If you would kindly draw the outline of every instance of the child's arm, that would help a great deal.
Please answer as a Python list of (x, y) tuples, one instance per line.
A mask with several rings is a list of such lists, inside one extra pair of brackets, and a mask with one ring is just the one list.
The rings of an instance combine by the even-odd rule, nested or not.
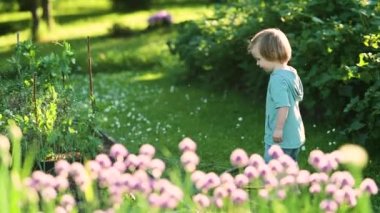
[(288, 115), (289, 108), (287, 107), (281, 107), (277, 109), (277, 120), (274, 132), (273, 133), (273, 141), (277, 143), (278, 143), (282, 142), (283, 138), (283, 130), (286, 119)]

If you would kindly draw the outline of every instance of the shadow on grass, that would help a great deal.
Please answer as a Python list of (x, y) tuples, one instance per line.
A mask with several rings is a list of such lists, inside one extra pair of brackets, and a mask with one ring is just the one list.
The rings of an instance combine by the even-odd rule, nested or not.
[(92, 10), (94, 11), (90, 11), (78, 14), (65, 14), (53, 16), (56, 23), (63, 24), (69, 24), (76, 21), (85, 19), (89, 19), (108, 14), (114, 12), (110, 10)]

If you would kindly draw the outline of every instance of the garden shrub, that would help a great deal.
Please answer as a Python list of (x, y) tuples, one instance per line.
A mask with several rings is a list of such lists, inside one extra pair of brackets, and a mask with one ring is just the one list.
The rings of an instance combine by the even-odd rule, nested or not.
[(253, 34), (264, 28), (272, 27), (281, 28), (288, 36), (293, 48), (293, 56), (290, 64), (297, 69), (304, 83), (305, 99), (302, 105), (305, 117), (315, 120), (328, 121), (332, 127), (339, 127), (343, 137), (348, 137), (359, 143), (380, 139), (374, 128), (379, 128), (378, 113), (379, 100), (376, 92), (380, 79), (379, 61), (378, 36), (380, 19), (379, 15), (380, 5), (374, 1), (363, 2), (352, 0), (336, 1), (320, 0), (277, 1), (243, 0), (238, 2), (232, 1), (225, 5), (217, 5), (214, 16), (198, 21), (192, 21), (184, 23), (180, 26), (178, 37), (169, 44), (173, 54), (178, 54), (186, 66), (186, 77), (193, 80), (197, 79), (218, 87), (230, 87), (241, 88), (249, 92), (259, 100), (263, 100), (266, 88), (266, 75), (255, 66), (255, 61), (247, 52), (247, 42)]

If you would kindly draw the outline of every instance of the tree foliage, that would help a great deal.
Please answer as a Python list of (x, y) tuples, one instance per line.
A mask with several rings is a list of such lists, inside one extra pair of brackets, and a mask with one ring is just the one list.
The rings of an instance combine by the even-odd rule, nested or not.
[(170, 46), (173, 52), (179, 55), (186, 65), (186, 76), (190, 79), (200, 79), (219, 87), (231, 86), (241, 88), (251, 92), (257, 98), (262, 98), (266, 89), (266, 76), (255, 65), (255, 61), (247, 52), (247, 42), (251, 36), (263, 28), (274, 27), (279, 28), (287, 34), (293, 47), (293, 57), (289, 64), (296, 68), (304, 82), (305, 92), (305, 100), (303, 104), (303, 113), (310, 119), (329, 121), (335, 127), (341, 127), (342, 133), (360, 144), (380, 138), (380, 134), (377, 130), (380, 126), (379, 116), (380, 108), (379, 90), (380, 74), (379, 65), (380, 61), (379, 48), (380, 4), (372, 1), (344, 0), (340, 1), (322, 0), (288, 0), (284, 1), (274, 0), (267, 1), (255, 0), (232, 1), (225, 5), (218, 5), (213, 16), (204, 20), (184, 23), (181, 27), (179, 35)]

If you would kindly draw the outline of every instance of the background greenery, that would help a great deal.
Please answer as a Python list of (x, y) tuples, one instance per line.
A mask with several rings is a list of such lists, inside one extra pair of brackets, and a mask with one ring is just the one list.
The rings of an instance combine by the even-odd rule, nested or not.
[[(69, 41), (77, 62), (72, 67), (70, 82), (73, 86), (72, 94), (74, 114), (85, 122), (90, 108), (88, 86), (86, 36), (91, 38), (96, 103), (95, 126), (135, 152), (142, 143), (150, 143), (158, 148), (159, 156), (164, 157), (169, 165), (178, 165), (177, 143), (184, 137), (188, 136), (198, 142), (202, 169), (220, 171), (228, 169), (230, 152), (239, 146), (249, 152), (262, 153), (264, 93), (268, 77), (255, 66), (255, 62), (246, 50), (247, 39), (255, 32), (264, 27), (279, 27), (288, 34), (294, 48), (293, 66), (297, 68), (304, 82), (306, 98), (302, 104), (308, 141), (300, 157), (300, 164), (305, 165), (309, 151), (316, 148), (328, 152), (347, 142), (365, 142), (370, 154), (370, 163), (364, 174), (380, 181), (377, 153), (378, 147), (373, 139), (377, 137), (379, 105), (378, 86), (379, 79), (378, 58), (378, 3), (365, 6), (355, 1), (250, 1), (246, 0), (229, 2), (233, 5), (226, 7), (222, 4), (212, 4), (208, 2), (161, 1), (153, 3), (149, 9), (126, 12), (113, 11), (111, 2), (104, 0), (54, 1), (53, 8), (54, 23), (50, 32), (42, 22), (39, 29), (40, 39), (36, 51), (37, 56), (44, 57), (53, 52), (59, 54), (61, 48), (55, 41)], [(0, 57), (8, 59), (15, 53), (16, 33), (20, 32), (21, 41), (30, 39), (30, 16), (28, 12), (13, 12), (1, 13), (0, 20), (1, 35), (0, 40)], [(148, 17), (161, 9), (169, 11), (176, 23), (170, 28), (146, 31)], [(0, 64), (1, 82), (14, 82), (17, 76), (9, 61), (3, 59)], [(132, 36), (122, 35), (115, 37), (112, 30), (115, 24), (120, 24), (133, 32)], [(375, 208), (379, 208), (379, 200), (374, 198)], [(7, 122), (2, 116), (1, 124), (4, 128)], [(97, 146), (89, 142), (88, 146)]]

